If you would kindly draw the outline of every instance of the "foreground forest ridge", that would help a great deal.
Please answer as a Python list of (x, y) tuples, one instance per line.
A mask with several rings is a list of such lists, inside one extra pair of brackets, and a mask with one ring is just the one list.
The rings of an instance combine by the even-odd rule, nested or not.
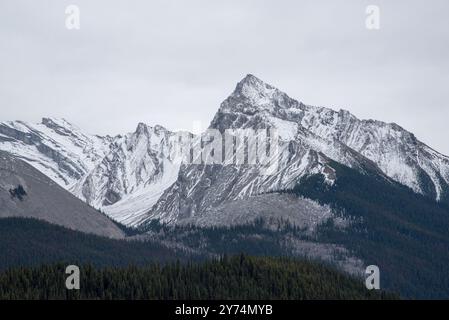
[(398, 297), (381, 291), (370, 291), (365, 288), (362, 279), (353, 278), (321, 264), (287, 258), (254, 257), (241, 255), (200, 263), (184, 263), (176, 262), (164, 265), (155, 263), (142, 267), (134, 267), (116, 268), (112, 267), (96, 268), (91, 265), (85, 265), (80, 268), (80, 290), (67, 290), (65, 286), (65, 266), (61, 264), (48, 265), (34, 268), (15, 268), (0, 273), (0, 299), (144, 299), (148, 300), (221, 299), (276, 299), (291, 300), (314, 299), (393, 299)]

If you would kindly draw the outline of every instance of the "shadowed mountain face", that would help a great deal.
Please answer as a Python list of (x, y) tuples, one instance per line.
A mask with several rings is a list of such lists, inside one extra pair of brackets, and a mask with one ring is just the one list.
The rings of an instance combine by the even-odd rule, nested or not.
[(75, 230), (112, 238), (124, 238), (124, 233), (106, 216), (92, 208), (65, 190), (50, 179), (28, 164), (6, 153), (0, 152), (0, 218), (11, 217), (30, 217), (43, 220)]

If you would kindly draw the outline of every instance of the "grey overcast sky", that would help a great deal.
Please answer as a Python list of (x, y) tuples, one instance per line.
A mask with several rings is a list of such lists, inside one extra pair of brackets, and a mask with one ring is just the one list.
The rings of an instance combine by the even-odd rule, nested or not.
[[(0, 0), (0, 120), (21, 120), (37, 122), (44, 116), (63, 117), (92, 133), (115, 134), (133, 131), (139, 122), (163, 125), (170, 129), (192, 129), (192, 122), (199, 121), (207, 126), (222, 101), (232, 92), (236, 83), (249, 72), (307, 104), (347, 109), (360, 118), (370, 118), (397, 123), (416, 134), (418, 138), (443, 153), (449, 154), (449, 1), (445, 0), (368, 0), (302, 0), (201, 0), (158, 1), (42, 0)], [(72, 3), (80, 8), (81, 30), (67, 30), (65, 26), (65, 8)], [(380, 9), (380, 30), (368, 30), (365, 26), (367, 5), (377, 5)]]

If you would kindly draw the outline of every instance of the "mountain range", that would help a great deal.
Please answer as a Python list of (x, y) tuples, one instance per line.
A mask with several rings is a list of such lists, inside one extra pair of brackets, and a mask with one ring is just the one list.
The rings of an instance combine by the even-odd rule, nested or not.
[[(234, 201), (248, 199), (259, 195), (293, 188), (302, 177), (320, 173), (332, 180), (333, 167), (329, 166), (329, 161), (335, 161), (360, 171), (377, 170), (380, 175), (409, 187), (416, 193), (424, 195), (443, 203), (449, 203), (449, 157), (435, 151), (397, 124), (371, 120), (361, 120), (345, 110), (336, 111), (328, 108), (309, 106), (291, 98), (286, 94), (252, 75), (248, 75), (237, 84), (233, 93), (222, 103), (209, 127), (223, 132), (228, 129), (256, 129), (273, 128), (279, 132), (280, 150), (276, 156), (279, 165), (272, 175), (262, 175), (260, 166), (228, 163), (210, 165), (183, 163), (174, 155), (171, 140), (176, 134), (159, 125), (151, 126), (139, 123), (135, 132), (112, 137), (88, 134), (64, 119), (44, 118), (40, 124), (32, 124), (21, 121), (0, 122), (0, 149), (26, 162), (68, 191), (91, 206), (104, 212), (113, 219), (128, 226), (137, 227), (153, 219), (169, 223), (204, 221), (210, 216), (209, 220), (224, 223), (239, 223), (236, 217), (228, 217), (226, 207), (231, 206)], [(216, 218), (223, 211), (223, 219)]]
[[(449, 278), (446, 273), (449, 256), (449, 158), (418, 140), (413, 134), (394, 123), (359, 119), (347, 111), (306, 105), (252, 75), (246, 75), (220, 106), (206, 131), (196, 135), (186, 132), (173, 132), (159, 125), (138, 124), (134, 132), (112, 136), (100, 136), (87, 133), (64, 119), (44, 118), (38, 125), (21, 121), (0, 122), (0, 214), (1, 218), (4, 268), (22, 261), (36, 264), (69, 258), (103, 265), (150, 261), (153, 249), (161, 257), (212, 257), (243, 252), (256, 255), (307, 257), (331, 263), (352, 274), (363, 275), (365, 265), (378, 265), (386, 288), (414, 298), (449, 298)], [(66, 241), (74, 241), (68, 253), (64, 251)], [(20, 222), (24, 217), (42, 220), (38, 222)]]

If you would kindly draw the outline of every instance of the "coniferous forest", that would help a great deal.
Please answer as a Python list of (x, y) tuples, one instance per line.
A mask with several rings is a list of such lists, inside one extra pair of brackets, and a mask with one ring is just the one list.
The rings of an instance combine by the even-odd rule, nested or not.
[(321, 176), (315, 175), (301, 181), (292, 192), (331, 206), (335, 211), (353, 219), (352, 226), (343, 232), (330, 223), (321, 225), (318, 229), (318, 237), (322, 240), (343, 245), (349, 249), (368, 263), (377, 265), (382, 271), (383, 282), (390, 290), (400, 292), (403, 297), (424, 299), (435, 298), (447, 299), (449, 292), (449, 279), (447, 275), (449, 260), (449, 205), (442, 203), (436, 203), (433, 199), (415, 194), (412, 190), (392, 181), (377, 177), (368, 172), (364, 174), (338, 163), (332, 163), (339, 181), (332, 187), (326, 187)]
[(14, 268), (0, 273), (0, 299), (149, 299), (153, 300), (216, 299), (385, 299), (393, 299), (398, 297), (381, 291), (370, 291), (365, 288), (363, 280), (351, 277), (321, 264), (307, 261), (286, 258), (252, 257), (241, 254), (233, 257), (226, 257), (199, 263), (185, 263), (175, 262), (163, 265), (155, 263), (140, 267), (133, 266), (96, 268), (91, 265), (80, 266), (80, 290), (67, 290), (65, 286), (65, 265), (57, 264), (31, 268)]

